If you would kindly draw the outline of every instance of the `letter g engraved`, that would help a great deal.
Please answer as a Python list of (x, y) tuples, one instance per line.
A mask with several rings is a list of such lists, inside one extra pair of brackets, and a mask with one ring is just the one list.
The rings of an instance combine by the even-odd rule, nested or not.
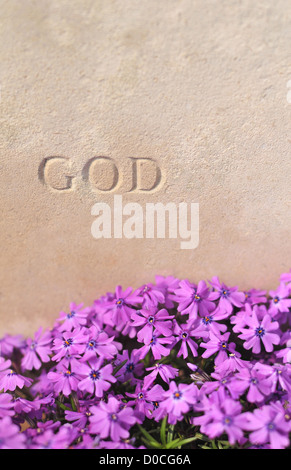
[(42, 183), (55, 190), (60, 191), (64, 191), (72, 189), (72, 184), (74, 177), (71, 173), (71, 164), (69, 158), (65, 157), (57, 156), (51, 156), (43, 159), (39, 166), (38, 173), (39, 178)]

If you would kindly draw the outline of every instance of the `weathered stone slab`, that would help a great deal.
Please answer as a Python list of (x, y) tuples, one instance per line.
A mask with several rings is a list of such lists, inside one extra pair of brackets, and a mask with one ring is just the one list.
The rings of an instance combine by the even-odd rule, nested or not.
[[(0, 332), (31, 334), (40, 324), (50, 326), (60, 310), (68, 308), (70, 301), (91, 303), (97, 295), (113, 290), (116, 284), (137, 286), (154, 281), (155, 273), (189, 277), (193, 281), (218, 275), (225, 282), (245, 288), (276, 288), (280, 273), (290, 269), (291, 253), (290, 235), (291, 113), (290, 84), (291, 4), (282, 0), (274, 2), (190, 0), (137, 1), (87, 0), (1, 0), (0, 38), (1, 124), (0, 150), (1, 210)], [(106, 203), (113, 210), (115, 196), (122, 196), (123, 207), (129, 203), (139, 203), (144, 212), (147, 203), (175, 203), (199, 203), (199, 246), (193, 249), (181, 249), (182, 238), (93, 238), (91, 228), (96, 216), (91, 213), (94, 203)]]

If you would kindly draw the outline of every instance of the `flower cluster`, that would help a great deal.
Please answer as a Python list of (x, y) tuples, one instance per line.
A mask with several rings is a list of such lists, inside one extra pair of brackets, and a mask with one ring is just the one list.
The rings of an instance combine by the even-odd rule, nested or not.
[[(79, 449), (142, 448), (152, 445), (151, 437), (160, 429), (162, 437), (166, 425), (173, 438), (159, 444), (154, 437), (154, 446), (185, 445), (189, 448), (208, 447), (214, 442), (242, 449), (251, 448), (283, 449), (290, 447), (291, 419), (291, 271), (281, 276), (278, 288), (269, 292), (254, 289), (244, 292), (235, 287), (228, 286), (215, 277), (206, 283), (203, 279), (196, 284), (184, 279), (156, 276), (156, 283), (144, 285), (137, 289), (117, 287), (115, 291), (99, 298), (89, 307), (71, 303), (67, 312), (61, 312), (51, 329), (39, 329), (32, 338), (6, 334), (0, 341), (0, 449)], [(174, 439), (175, 433), (183, 439)]]

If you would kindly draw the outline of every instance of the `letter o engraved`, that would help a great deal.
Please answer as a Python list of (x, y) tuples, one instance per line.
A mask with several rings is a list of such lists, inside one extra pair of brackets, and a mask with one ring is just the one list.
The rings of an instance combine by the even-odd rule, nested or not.
[(71, 173), (71, 165), (69, 159), (66, 157), (55, 156), (51, 156), (43, 159), (39, 167), (38, 174), (40, 181), (44, 184), (53, 189), (57, 191), (64, 191), (72, 189), (72, 184), (74, 177)]
[(117, 187), (119, 180), (119, 174), (118, 169), (113, 159), (109, 157), (100, 156), (91, 158), (86, 164), (83, 169), (83, 178), (91, 184), (92, 188), (96, 189), (101, 192), (109, 192), (113, 191)]

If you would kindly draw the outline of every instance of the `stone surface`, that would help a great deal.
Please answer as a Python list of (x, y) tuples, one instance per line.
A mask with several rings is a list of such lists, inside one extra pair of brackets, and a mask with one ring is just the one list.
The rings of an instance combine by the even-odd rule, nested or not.
[[(291, 264), (290, 221), (291, 127), (291, 100), (287, 98), (290, 82), (291, 4), (285, 1), (185, 0), (125, 0), (121, 1), (105, 0), (1, 0), (0, 38), (1, 124), (0, 139), (1, 211), (0, 332), (32, 334), (39, 325), (51, 326), (60, 310), (67, 309), (71, 301), (91, 304), (97, 296), (113, 290), (117, 283), (134, 286), (153, 281), (156, 273), (188, 277), (193, 281), (218, 275), (225, 282), (245, 288), (275, 288), (281, 272), (289, 270)], [(200, 240), (197, 249), (182, 250), (178, 239), (94, 239), (91, 233), (92, 221), (91, 208), (95, 202), (106, 202), (112, 206), (114, 195), (122, 195), (124, 203), (171, 202), (200, 203)]]

